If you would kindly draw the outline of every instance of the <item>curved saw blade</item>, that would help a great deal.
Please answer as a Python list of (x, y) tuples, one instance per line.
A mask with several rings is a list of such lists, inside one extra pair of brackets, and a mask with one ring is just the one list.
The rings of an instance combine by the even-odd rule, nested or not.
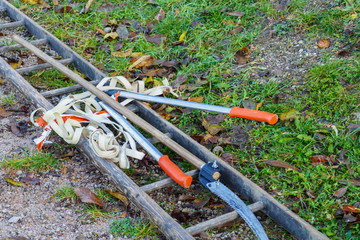
[(218, 181), (213, 182), (207, 183), (207, 187), (211, 190), (210, 191), (214, 193), (222, 199), (232, 207), (241, 216), (254, 232), (260, 240), (267, 240), (269, 239), (266, 234), (261, 224), (253, 213), (247, 206), (239, 197), (223, 184)]

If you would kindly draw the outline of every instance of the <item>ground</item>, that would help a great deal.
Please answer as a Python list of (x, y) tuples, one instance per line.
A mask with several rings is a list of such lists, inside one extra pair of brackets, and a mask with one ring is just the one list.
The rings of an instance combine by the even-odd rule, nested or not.
[[(331, 239), (359, 239), (359, 188), (360, 168), (358, 162), (360, 156), (359, 145), (359, 84), (360, 74), (359, 51), (360, 47), (359, 0), (315, 1), (270, 1), (264, 0), (231, 2), (218, 0), (211, 3), (204, 1), (140, 1), (95, 1), (84, 14), (86, 1), (53, 1), (43, 5), (12, 1), (18, 7), (108, 75), (123, 75), (130, 79), (142, 79), (151, 85), (156, 85), (163, 77), (167, 77), (174, 88), (179, 90), (180, 98), (212, 104), (253, 108), (278, 114), (281, 121), (273, 126), (262, 123), (170, 107), (153, 106), (159, 113), (221, 157)], [(11, 170), (7, 167), (0, 168), (1, 177), (8, 176), (17, 179), (27, 174), (40, 179), (40, 185), (31, 185), (25, 188), (13, 186), (1, 178), (0, 185), (2, 192), (0, 204), (0, 227), (6, 231), (1, 237), (21, 235), (31, 238), (30, 230), (36, 235), (41, 232), (30, 229), (42, 220), (30, 220), (43, 214), (52, 219), (55, 228), (77, 229), (69, 238), (94, 237), (94, 232), (105, 239), (109, 238), (109, 218), (104, 217), (86, 222), (84, 229), (79, 229), (86, 213), (79, 202), (58, 201), (54, 195), (61, 186), (79, 187), (84, 185), (95, 191), (111, 185), (76, 153), (73, 157), (64, 157), (58, 168), (28, 174), (26, 170)], [(25, 152), (31, 153), (34, 147), (30, 139), (38, 135), (41, 131), (30, 125), (22, 137), (12, 125), (29, 120), (29, 113), (34, 109), (23, 100), (10, 84), (4, 80), (0, 91), (2, 108), (7, 112), (6, 117), (1, 116), (1, 159), (14, 159)], [(56, 88), (72, 83), (54, 70), (29, 74), (30, 82), (39, 89)], [(32, 204), (46, 203), (48, 213), (32, 213), (28, 207), (38, 194), (44, 198)], [(129, 71), (129, 66), (138, 59), (134, 53), (150, 55), (155, 60)], [(285, 233), (271, 232), (272, 223), (264, 223), (273, 239), (289, 238)], [(110, 206), (120, 209), (119, 216), (125, 211), (123, 204), (110, 201)], [(0, 34), (1, 42), (6, 44), (12, 31)], [(63, 171), (63, 165), (73, 166), (75, 174)], [(183, 194), (175, 191), (175, 202)], [(69, 220), (64, 227), (60, 223), (62, 218)], [(54, 233), (51, 225), (45, 234)], [(139, 213), (133, 210), (133, 217), (139, 217)], [(179, 162), (185, 169), (190, 166)], [(214, 237), (216, 232), (207, 232)], [(239, 229), (249, 230), (242, 225)], [(106, 33), (113, 33), (114, 39)], [(13, 217), (20, 217), (17, 223)], [(19, 226), (25, 227), (20, 232)]]

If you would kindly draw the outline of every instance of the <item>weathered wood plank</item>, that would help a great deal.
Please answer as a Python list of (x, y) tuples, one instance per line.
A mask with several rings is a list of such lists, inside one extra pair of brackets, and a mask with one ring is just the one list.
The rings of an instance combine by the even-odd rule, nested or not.
[[(28, 73), (29, 72), (42, 70), (47, 68), (51, 68), (52, 66), (50, 64), (46, 63), (42, 64), (40, 64), (32, 66), (21, 68), (16, 69), (16, 71), (20, 74)], [(59, 60), (59, 62), (65, 65), (71, 64), (72, 63), (72, 59), (70, 58), (66, 58), (68, 59), (63, 59)]]
[[(20, 44), (15, 44), (11, 45), (5, 46), (0, 47), (0, 52), (5, 52), (17, 50), (23, 48)], [(36, 40), (30, 41), (34, 46), (38, 46), (43, 45), (47, 43), (47, 39), (40, 39)]]
[[(236, 211), (232, 211), (232, 212), (227, 213), (217, 217), (200, 223), (196, 225), (190, 227), (185, 229), (192, 235), (195, 235), (200, 233), (217, 227), (221, 227), (222, 225), (241, 218), (237, 212)], [(255, 203), (248, 205), (249, 209), (253, 212), (259, 211), (260, 210), (264, 208), (264, 204), (260, 201)]]
[(24, 22), (23, 20), (19, 20), (21, 21), (17, 21), (4, 24), (0, 24), (0, 29), (11, 28), (13, 28), (21, 26), (25, 23)]

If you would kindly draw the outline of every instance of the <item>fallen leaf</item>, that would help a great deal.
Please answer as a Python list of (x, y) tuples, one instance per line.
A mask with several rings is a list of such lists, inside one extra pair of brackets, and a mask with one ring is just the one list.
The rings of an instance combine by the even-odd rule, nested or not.
[(114, 191), (110, 189), (107, 189), (106, 187), (105, 192), (106, 192), (118, 199), (122, 202), (123, 202), (125, 206), (128, 206), (130, 203), (127, 197), (119, 192)]
[(105, 34), (104, 39), (105, 40), (109, 38), (116, 39), (118, 36), (117, 32), (112, 32)]
[(15, 122), (12, 122), (10, 126), (12, 133), (19, 137), (23, 137), (23, 134), (20, 130), (20, 129)]
[(20, 68), (21, 64), (21, 59), (20, 59), (16, 62), (10, 62), (9, 64), (13, 69), (17, 69)]
[(343, 216), (345, 213), (344, 209), (343, 211), (342, 208), (339, 208), (335, 211), (334, 216)]
[(215, 124), (211, 124), (206, 121), (206, 119), (203, 119), (202, 124), (202, 125), (211, 135), (215, 135), (220, 132), (220, 131), (224, 129), (223, 128)]
[(187, 80), (188, 76), (188, 74), (184, 74), (186, 75), (178, 75), (177, 78), (170, 84), (175, 88), (177, 88), (183, 83)]
[(348, 187), (343, 187), (339, 189), (334, 192), (333, 195), (334, 196), (337, 198), (340, 198), (344, 196), (348, 189)]
[(0, 117), (6, 118), (5, 117), (9, 116), (9, 113), (7, 112), (2, 108), (0, 108)]
[(229, 32), (229, 34), (236, 34), (242, 32), (243, 32), (244, 28), (241, 26), (239, 27), (238, 27)]
[(185, 39), (186, 33), (188, 32), (184, 31), (180, 36), (179, 38), (179, 42), (183, 42)]
[(230, 12), (226, 13), (226, 15), (238, 17), (241, 17), (246, 13), (238, 11), (232, 11), (234, 12)]
[(344, 221), (348, 223), (351, 223), (357, 221), (357, 217), (354, 216), (350, 214), (345, 214), (344, 217)]
[(242, 65), (247, 64), (247, 63), (250, 58), (250, 49), (247, 47), (243, 47), (242, 49), (238, 50), (235, 54), (235, 60), (238, 64)]
[(103, 35), (106, 35), (106, 32), (103, 30), (99, 28), (96, 28), (97, 31)]
[(130, 72), (133, 68), (137, 68), (150, 66), (153, 64), (154, 60), (154, 58), (152, 56), (148, 55), (141, 55), (143, 56), (139, 56), (139, 58), (134, 62), (133, 63), (128, 69)]
[[(122, 39), (126, 40), (129, 36), (129, 32), (126, 26), (122, 25), (120, 26), (116, 29), (117, 36), (121, 39)], [(113, 39), (115, 39), (114, 37)]]
[(192, 207), (197, 209), (201, 209), (202, 208), (209, 202), (210, 198), (208, 195), (206, 198), (202, 199), (195, 199), (192, 203)]
[(320, 39), (317, 44), (319, 48), (324, 48), (322, 49), (327, 48), (330, 46), (330, 41), (326, 40)]
[(347, 212), (359, 213), (360, 211), (360, 209), (354, 206), (350, 205), (345, 205), (342, 209)]
[(93, 1), (94, 0), (88, 0), (88, 1), (85, 6), (85, 11), (83, 12), (88, 13), (89, 10)]
[(91, 190), (86, 187), (81, 187), (79, 188), (75, 188), (74, 191), (77, 196), (82, 201), (80, 202), (86, 203), (95, 204), (103, 208), (104, 208), (105, 205), (103, 201), (96, 196)]
[(284, 11), (286, 10), (289, 4), (289, 2), (287, 1), (280, 1), (277, 5), (277, 9), (279, 12)]
[(113, 55), (115, 57), (126, 57), (131, 56), (132, 52), (132, 49), (126, 49), (128, 50), (117, 52), (112, 52), (111, 55)]
[(321, 155), (315, 155), (310, 158), (310, 159), (314, 166), (315, 165), (319, 165), (325, 163), (331, 162), (333, 160), (332, 157)]
[(225, 119), (225, 115), (223, 114), (217, 114), (215, 115), (209, 115), (205, 117), (207, 118), (205, 118), (208, 123), (215, 124), (222, 122)]
[(338, 52), (337, 55), (343, 57), (348, 57), (352, 55), (351, 52), (344, 50), (342, 50)]
[(339, 180), (337, 181), (344, 184), (349, 183), (350, 183), (356, 186), (360, 186), (360, 181), (355, 179), (352, 179), (348, 180)]
[(117, 51), (118, 51), (123, 47), (124, 43), (123, 41), (120, 41), (116, 43), (114, 47), (114, 50)]
[(282, 121), (293, 121), (299, 118), (301, 114), (297, 110), (293, 109), (291, 109), (291, 110), (287, 112), (281, 113), (279, 119)]
[(167, 37), (161, 34), (155, 34), (157, 35), (148, 36), (150, 35), (145, 35), (145, 39), (149, 42), (154, 43), (160, 45), (166, 41)]
[(170, 216), (174, 218), (181, 222), (188, 222), (188, 221), (190, 218), (189, 214), (180, 210), (177, 208), (176, 208), (171, 212)]
[(52, 0), (53, 5), (56, 6), (59, 4), (58, 0)]
[(56, 13), (71, 13), (73, 12), (73, 8), (70, 6), (58, 5), (60, 6), (58, 6), (54, 9)]
[(189, 96), (188, 101), (193, 102), (201, 103), (203, 101), (204, 97), (190, 97)]
[(178, 197), (178, 201), (183, 201), (181, 202), (188, 201), (192, 201), (196, 199), (195, 197), (188, 195), (183, 194)]
[(285, 162), (278, 160), (264, 160), (265, 163), (272, 166), (285, 168), (289, 168), (295, 170), (299, 172), (301, 170), (299, 169), (298, 168), (291, 165)]
[(40, 184), (40, 180), (39, 178), (35, 178), (34, 176), (34, 178), (26, 176), (24, 177), (20, 177), (19, 180), (23, 183), (27, 185), (36, 185)]
[(162, 21), (165, 17), (165, 11), (161, 8), (159, 12), (155, 17), (155, 20), (160, 21)]
[(11, 178), (4, 176), (4, 180), (9, 183), (16, 186), (22, 186), (24, 185), (20, 182)]

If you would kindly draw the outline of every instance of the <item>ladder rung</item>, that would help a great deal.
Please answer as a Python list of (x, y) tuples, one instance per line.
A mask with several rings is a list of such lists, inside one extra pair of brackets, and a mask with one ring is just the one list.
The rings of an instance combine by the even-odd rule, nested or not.
[[(16, 44), (12, 45), (0, 47), (0, 52), (4, 52), (16, 50), (22, 48), (23, 48), (23, 46), (19, 44)], [(47, 39), (40, 39), (32, 41), (31, 40), (31, 44), (35, 46), (37, 46), (45, 44), (48, 42)]]
[[(16, 69), (16, 71), (20, 74), (26, 73), (34, 71), (36, 71), (52, 67), (50, 64), (46, 63), (42, 64), (40, 64), (32, 66)], [(69, 64), (73, 62), (72, 58), (65, 58), (67, 59), (63, 59), (59, 60), (59, 62), (65, 65)]]
[[(48, 91), (40, 93), (46, 98), (47, 98), (61, 95), (66, 94), (82, 89), (82, 86), (81, 86), (77, 84), (76, 85), (68, 86), (70, 87), (65, 87)], [(95, 85), (101, 81), (99, 80), (94, 80), (89, 82), (92, 84)]]
[(21, 21), (17, 21), (4, 24), (0, 24), (0, 29), (11, 28), (18, 27), (24, 25), (24, 20), (19, 20)]
[[(196, 225), (190, 227), (185, 229), (192, 235), (195, 235), (205, 231), (211, 229), (222, 226), (222, 225), (240, 218), (239, 214), (235, 211), (233, 211), (228, 213), (209, 220), (207, 221), (202, 222)], [(263, 202), (259, 201), (252, 204), (248, 205), (248, 208), (253, 212), (259, 211), (260, 210), (264, 208), (264, 206)]]
[[(142, 190), (147, 193), (163, 188), (171, 185), (175, 183), (171, 178), (166, 178), (164, 179), (159, 181), (146, 185), (140, 187), (141, 189)], [(193, 177), (198, 175), (199, 171), (199, 170), (196, 169), (185, 173), (186, 175), (191, 176)]]

